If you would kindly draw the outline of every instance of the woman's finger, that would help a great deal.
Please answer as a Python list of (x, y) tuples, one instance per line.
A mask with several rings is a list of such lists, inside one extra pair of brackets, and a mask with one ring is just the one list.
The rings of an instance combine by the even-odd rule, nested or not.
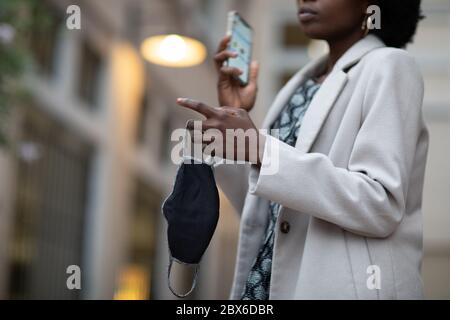
[(220, 42), (216, 53), (220, 53), (220, 52), (225, 50), (227, 48), (228, 44), (231, 39), (231, 35), (228, 35), (224, 37)]
[(181, 106), (195, 111), (203, 115), (207, 118), (212, 117), (215, 113), (215, 109), (201, 102), (195, 100), (184, 98), (178, 98), (177, 100), (177, 104)]
[(214, 59), (218, 65), (219, 64), (222, 65), (224, 61), (230, 58), (234, 58), (238, 57), (238, 53), (230, 51), (223, 51), (215, 55)]
[[(229, 41), (231, 40), (231, 36), (225, 36), (221, 41), (217, 50), (216, 55), (217, 55), (227, 50)], [(217, 69), (220, 69), (221, 66), (222, 68), (223, 62), (226, 60), (224, 59), (220, 61), (216, 60), (215, 59), (215, 64)]]
[(203, 132), (210, 129), (218, 129), (219, 127), (219, 122), (215, 119), (211, 119), (211, 118), (203, 121), (197, 120), (193, 120), (189, 121), (186, 127), (186, 129), (192, 132), (192, 131), (196, 131)]
[(220, 70), (221, 73), (230, 76), (238, 76), (242, 74), (243, 73), (241, 69), (230, 67), (222, 67)]
[(249, 83), (249, 84), (257, 86), (257, 82), (259, 71), (259, 64), (257, 61), (253, 61), (251, 64), (250, 68)]
[(214, 137), (218, 133), (210, 130), (219, 130), (219, 122), (214, 119), (208, 119), (204, 121), (195, 120), (197, 121), (193, 120), (189, 122), (186, 128), (189, 132), (190, 138), (191, 138), (191, 142), (196, 143), (208, 143), (214, 141)]

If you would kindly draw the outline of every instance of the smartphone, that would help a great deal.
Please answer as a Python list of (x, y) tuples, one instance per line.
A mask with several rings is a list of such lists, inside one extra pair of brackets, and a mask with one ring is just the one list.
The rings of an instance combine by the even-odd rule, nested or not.
[(252, 56), (253, 34), (253, 30), (249, 24), (235, 11), (231, 11), (228, 15), (227, 35), (231, 35), (231, 40), (226, 50), (239, 53), (236, 58), (230, 58), (225, 62), (225, 66), (241, 69), (243, 73), (236, 78), (242, 86), (246, 86), (249, 83), (250, 67)]

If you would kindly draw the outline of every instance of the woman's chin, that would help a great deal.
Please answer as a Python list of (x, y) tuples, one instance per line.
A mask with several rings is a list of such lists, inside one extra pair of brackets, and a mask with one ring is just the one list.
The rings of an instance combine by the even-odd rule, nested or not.
[(303, 33), (309, 38), (314, 39), (322, 39), (326, 37), (323, 31), (323, 28), (319, 25), (314, 23), (304, 24), (300, 22), (300, 28)]
[(318, 32), (316, 32), (308, 30), (302, 29), (303, 32), (306, 37), (310, 39), (317, 40), (324, 40), (326, 38), (322, 33)]

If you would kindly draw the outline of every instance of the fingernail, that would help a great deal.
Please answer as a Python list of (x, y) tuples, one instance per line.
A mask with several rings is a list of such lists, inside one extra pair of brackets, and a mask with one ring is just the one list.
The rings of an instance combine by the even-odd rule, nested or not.
[(177, 98), (177, 102), (181, 103), (186, 101), (186, 99), (184, 98)]

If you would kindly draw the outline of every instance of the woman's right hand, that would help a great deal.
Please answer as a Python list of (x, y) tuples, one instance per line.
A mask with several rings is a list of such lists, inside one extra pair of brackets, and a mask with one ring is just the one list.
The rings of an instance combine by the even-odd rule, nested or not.
[(254, 60), (251, 64), (250, 69), (249, 83), (244, 87), (233, 77), (238, 76), (243, 72), (240, 69), (224, 66), (224, 62), (228, 59), (237, 57), (237, 54), (227, 50), (228, 44), (231, 39), (231, 36), (226, 36), (220, 43), (216, 54), (214, 58), (219, 77), (217, 87), (220, 106), (230, 106), (244, 109), (249, 112), (254, 106), (256, 99), (258, 89), (257, 82), (259, 67), (258, 63)]

